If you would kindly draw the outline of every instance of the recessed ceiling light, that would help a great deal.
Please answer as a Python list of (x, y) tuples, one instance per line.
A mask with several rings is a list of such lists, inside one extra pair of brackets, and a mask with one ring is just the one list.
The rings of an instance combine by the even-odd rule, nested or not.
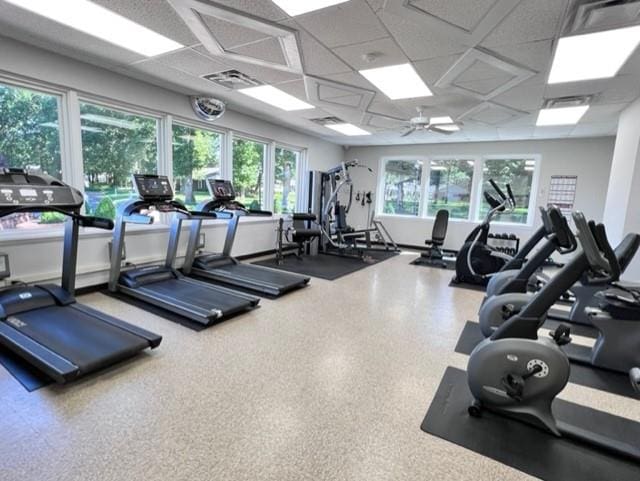
[(431, 117), (430, 119), (430, 123), (435, 125), (440, 124), (453, 124), (453, 120), (448, 116), (442, 116), (440, 117)]
[(103, 7), (86, 0), (68, 0), (62, 1), (40, 0), (5, 0), (7, 2), (87, 34), (148, 57), (154, 56), (185, 47), (183, 45), (174, 41)]
[(239, 92), (268, 104), (286, 111), (292, 111), (316, 108), (314, 106), (303, 101), (275, 87), (268, 85), (264, 85), (262, 86), (252, 87), (238, 90)]
[(344, 3), (349, 0), (272, 0), (275, 4), (291, 16), (297, 16), (308, 12), (317, 10), (342, 3)]
[(576, 124), (580, 120), (589, 107), (590, 106), (579, 106), (575, 107), (554, 108), (548, 109), (541, 109), (538, 116), (536, 124), (538, 126), (571, 125)]
[(624, 28), (580, 35), (560, 38), (557, 46), (548, 81), (548, 84), (614, 77), (640, 43), (640, 26), (633, 26)]
[(340, 124), (330, 124), (325, 126), (344, 135), (349, 136), (371, 135), (370, 132), (364, 130), (352, 124), (348, 123), (344, 123)]
[(392, 100), (430, 96), (433, 94), (417, 73), (411, 64), (401, 64), (392, 66), (363, 70), (359, 71), (362, 75)]

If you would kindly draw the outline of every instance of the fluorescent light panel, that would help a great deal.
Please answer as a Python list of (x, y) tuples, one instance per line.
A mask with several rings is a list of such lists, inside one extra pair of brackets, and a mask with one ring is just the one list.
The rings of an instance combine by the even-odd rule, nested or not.
[(411, 64), (401, 64), (392, 66), (363, 70), (359, 72), (370, 82), (383, 92), (388, 97), (393, 100), (430, 96), (433, 94), (417, 73)]
[(290, 111), (310, 109), (315, 107), (275, 87), (268, 85), (240, 89), (239, 92), (268, 104), (286, 111)]
[(545, 109), (540, 110), (537, 120), (536, 125), (541, 126), (568, 125), (576, 124), (582, 117), (590, 106), (578, 106), (576, 107), (569, 107)]
[(624, 28), (574, 36), (560, 38), (556, 50), (548, 81), (549, 84), (614, 77), (640, 43), (640, 26), (633, 26)]
[(344, 123), (340, 124), (329, 124), (325, 126), (344, 135), (348, 136), (352, 136), (371, 135), (370, 132), (364, 130), (352, 124), (348, 123)]
[(105, 8), (86, 0), (66, 0), (62, 1), (42, 0), (4, 0), (12, 4), (82, 32), (145, 56), (150, 57), (185, 47), (183, 45), (153, 31)]
[(440, 117), (434, 117), (430, 118), (430, 123), (435, 125), (440, 124), (453, 124), (453, 120), (448, 116), (442, 116)]
[(339, 4), (344, 3), (349, 0), (272, 0), (275, 4), (291, 16), (295, 16)]

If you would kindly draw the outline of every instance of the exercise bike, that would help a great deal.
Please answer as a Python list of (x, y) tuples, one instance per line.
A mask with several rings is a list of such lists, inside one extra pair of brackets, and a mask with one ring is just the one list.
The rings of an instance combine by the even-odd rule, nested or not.
[(497, 251), (488, 245), (488, 237), (491, 223), (494, 218), (501, 214), (512, 212), (517, 205), (509, 184), (506, 185), (508, 197), (491, 178), (489, 181), (499, 198), (484, 190), (484, 197), (490, 207), (489, 211), (481, 224), (475, 227), (466, 239), (456, 258), (456, 274), (453, 280), (454, 283), (467, 283), (486, 286), (492, 275), (498, 272), (510, 263), (512, 268), (518, 268), (523, 264), (527, 251), (523, 249), (513, 257)]
[[(569, 438), (636, 461), (640, 461), (640, 448), (556, 420), (552, 411), (552, 403), (568, 382), (570, 371), (570, 362), (561, 347), (571, 341), (568, 326), (562, 325), (548, 338), (538, 338), (538, 331), (545, 319), (547, 310), (553, 302), (553, 297), (567, 289), (587, 270), (587, 275), (593, 282), (607, 282), (618, 275), (619, 268), (602, 224), (587, 223), (582, 213), (575, 213), (574, 218), (578, 231), (578, 238), (583, 249), (581, 255), (587, 264), (582, 270), (568, 266), (543, 287), (518, 314), (513, 316), (473, 350), (468, 362), (468, 386), (475, 400), (467, 410), (472, 417), (479, 417), (486, 410), (533, 425), (555, 436)], [(634, 367), (629, 372), (630, 380), (635, 389), (640, 393), (640, 369)]]

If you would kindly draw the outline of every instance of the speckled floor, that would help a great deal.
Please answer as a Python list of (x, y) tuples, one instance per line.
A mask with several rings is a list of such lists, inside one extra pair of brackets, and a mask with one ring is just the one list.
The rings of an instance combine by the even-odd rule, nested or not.
[[(109, 371), (66, 387), (49, 387), (29, 394), (0, 367), (0, 479), (25, 481), (198, 480), (364, 480), (511, 480), (532, 479), (517, 471), (420, 431), (420, 424), (447, 365), (465, 368), (467, 359), (453, 351), (464, 321), (475, 317), (482, 293), (447, 287), (451, 271), (408, 265), (415, 255), (406, 253), (333, 282), (313, 279), (310, 287), (275, 301), (262, 300), (262, 308), (198, 333), (97, 293), (83, 297), (80, 301), (164, 335), (160, 349)], [(570, 384), (561, 397), (640, 421), (640, 402)]]

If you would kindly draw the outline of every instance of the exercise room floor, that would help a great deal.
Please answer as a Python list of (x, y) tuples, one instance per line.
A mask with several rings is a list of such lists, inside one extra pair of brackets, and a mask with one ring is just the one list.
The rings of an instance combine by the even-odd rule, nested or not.
[[(49, 387), (29, 394), (0, 367), (0, 479), (25, 481), (198, 480), (346, 480), (351, 481), (414, 480), (524, 480), (532, 477), (420, 431), (420, 425), (447, 365), (466, 368), (466, 357), (453, 352), (465, 320), (474, 318), (483, 293), (447, 287), (452, 271), (409, 265), (415, 254), (406, 253), (333, 282), (313, 279), (310, 287), (275, 301), (263, 300), (261, 308), (198, 333), (97, 293), (82, 297), (81, 301), (165, 336), (159, 349), (98, 376), (64, 387)], [(640, 402), (570, 384), (561, 397), (640, 421)]]

